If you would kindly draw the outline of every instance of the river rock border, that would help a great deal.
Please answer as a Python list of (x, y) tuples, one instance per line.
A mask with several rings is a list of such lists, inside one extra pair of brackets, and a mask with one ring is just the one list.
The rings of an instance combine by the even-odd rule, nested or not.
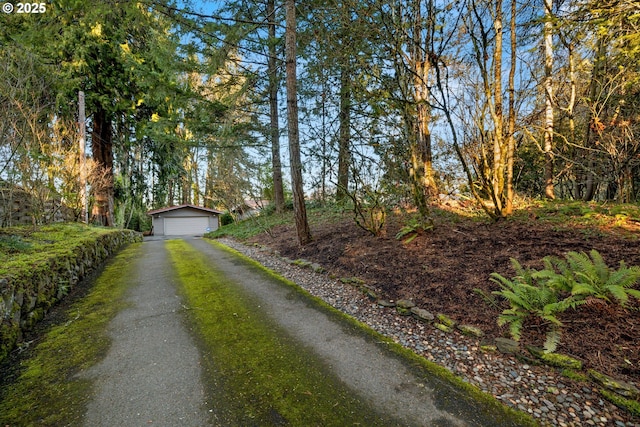
[(41, 320), (51, 307), (68, 293), (70, 289), (106, 260), (110, 256), (127, 244), (143, 240), (139, 233), (129, 230), (113, 230), (94, 239), (88, 240), (75, 247), (66, 255), (52, 257), (47, 261), (24, 271), (16, 272), (12, 275), (0, 278), (0, 363), (13, 350), (22, 337), (24, 332), (30, 329)]
[[(499, 351), (494, 343), (488, 346), (481, 332), (466, 329), (465, 325), (454, 325), (446, 332), (435, 324), (447, 326), (449, 318), (444, 315), (418, 312), (425, 318), (420, 318), (416, 312), (419, 308), (412, 306), (409, 312), (397, 309), (399, 301), (383, 300), (359, 278), (336, 278), (307, 261), (286, 259), (267, 247), (259, 245), (249, 246), (227, 238), (220, 238), (220, 242), (255, 260), (305, 289), (313, 295), (322, 299), (335, 308), (355, 318), (421, 356), (444, 367), (465, 381), (492, 395), (504, 404), (530, 414), (543, 426), (577, 427), (588, 426), (640, 427), (639, 418), (616, 406), (604, 397), (602, 386), (589, 381), (575, 380), (565, 375), (562, 370), (538, 363), (532, 358), (524, 361), (519, 357), (522, 353), (516, 344), (515, 353)], [(411, 306), (411, 301), (402, 301), (402, 306)]]

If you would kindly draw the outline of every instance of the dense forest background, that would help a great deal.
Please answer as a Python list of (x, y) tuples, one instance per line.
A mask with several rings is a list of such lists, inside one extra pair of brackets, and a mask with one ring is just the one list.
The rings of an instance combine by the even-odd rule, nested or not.
[[(248, 199), (270, 199), (279, 212), (293, 195), (296, 217), (306, 222), (300, 196), (321, 201), (347, 201), (370, 213), (368, 226), (375, 232), (375, 217), (391, 206), (415, 207), (423, 223), (431, 222), (430, 204), (443, 198), (470, 199), (494, 219), (510, 215), (517, 196), (634, 202), (640, 197), (640, 2), (631, 0), (567, 1), (464, 0), (310, 1), (259, 1), (197, 2), (106, 0), (52, 0), (42, 13), (13, 13), (0, 16), (0, 203), (8, 213), (15, 191), (27, 191), (34, 199), (34, 218), (53, 199), (60, 199), (82, 220), (84, 187), (89, 189), (89, 221), (104, 225), (144, 229), (147, 209), (187, 203), (228, 210)], [(79, 125), (83, 92), (86, 119)], [(86, 138), (88, 156), (82, 155), (79, 147)], [(2, 225), (11, 225), (11, 216), (4, 214)]]

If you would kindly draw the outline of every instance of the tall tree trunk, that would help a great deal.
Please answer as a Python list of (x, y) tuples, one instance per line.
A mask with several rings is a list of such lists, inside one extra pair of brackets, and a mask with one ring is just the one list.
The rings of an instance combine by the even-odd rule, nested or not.
[(504, 202), (503, 198), (504, 194), (505, 173), (504, 146), (503, 102), (502, 93), (502, 65), (503, 43), (503, 23), (502, 0), (495, 0), (495, 16), (494, 20), (495, 38), (495, 48), (493, 57), (494, 61), (494, 79), (493, 90), (494, 110), (493, 114), (494, 118), (493, 168), (493, 192), (496, 216), (500, 217), (504, 216)]
[(86, 224), (88, 221), (88, 201), (87, 192), (86, 143), (86, 120), (85, 99), (85, 95), (83, 91), (80, 91), (78, 95), (79, 97), (79, 113), (78, 117), (79, 133), (79, 146), (80, 160), (79, 164), (80, 172), (79, 170), (80, 184), (80, 199), (82, 212), (81, 213), (81, 221)]
[(296, 60), (296, 21), (295, 0), (286, 0), (286, 27), (285, 31), (287, 106), (288, 118), (288, 135), (290, 155), (294, 211), (298, 241), (301, 246), (310, 242), (312, 238), (307, 219), (302, 177), (302, 168), (299, 143), (298, 116), (297, 93)]
[[(340, 76), (340, 100), (339, 123), (339, 142), (338, 165), (336, 199), (340, 202), (345, 200), (347, 196), (349, 180), (351, 133), (351, 76), (348, 64), (343, 63)], [(344, 62), (349, 62), (346, 58)]]
[(184, 165), (185, 173), (182, 178), (181, 199), (181, 204), (191, 204), (191, 194), (192, 176), (192, 172), (190, 158), (186, 157), (184, 161)]
[[(583, 196), (583, 200), (588, 201), (592, 200), (595, 195), (597, 183), (595, 181), (595, 169), (594, 155), (590, 149), (593, 146), (592, 139), (593, 132), (592, 125), (594, 126), (597, 118), (597, 105), (590, 105), (590, 119), (585, 132), (585, 142), (584, 146), (588, 148), (588, 165), (585, 172), (586, 176), (586, 188)], [(592, 103), (595, 103), (596, 98), (604, 68), (605, 42), (604, 37), (600, 37), (598, 40), (596, 56), (594, 62), (590, 84), (589, 97)]]
[(268, 64), (269, 86), (270, 122), (271, 153), (272, 157), (272, 168), (273, 190), (274, 203), (276, 208), (276, 212), (280, 213), (284, 211), (285, 206), (280, 149), (280, 138), (278, 108), (278, 79), (277, 64), (275, 6), (275, 0), (268, 0), (266, 9), (269, 35), (269, 53)]
[(506, 215), (512, 214), (513, 210), (513, 201), (515, 193), (513, 183), (513, 172), (515, 143), (514, 139), (515, 131), (515, 120), (516, 116), (515, 109), (515, 76), (517, 60), (516, 49), (517, 45), (516, 28), (517, 8), (517, 4), (516, 0), (511, 0), (510, 35), (510, 67), (508, 81), (508, 94), (509, 92), (508, 106), (507, 155), (506, 197), (504, 210)]
[[(566, 44), (568, 51), (569, 72), (570, 88), (570, 97), (569, 102), (566, 108), (566, 112), (569, 120), (569, 134), (568, 139), (572, 147), (574, 147), (576, 143), (575, 114), (574, 112), (576, 99), (577, 85), (577, 81), (575, 67), (575, 59), (573, 41)], [(579, 173), (574, 173), (575, 176), (574, 181), (573, 197), (576, 199), (580, 198), (581, 189), (581, 185), (579, 182)]]
[(434, 13), (432, 0), (428, 2), (426, 35), (424, 41), (422, 37), (424, 28), (420, 0), (414, 0), (413, 5), (413, 39), (411, 43), (413, 66), (414, 101), (416, 106), (415, 132), (415, 140), (411, 149), (413, 185), (415, 202), (423, 220), (431, 221), (428, 202), (436, 197), (438, 191), (434, 176), (430, 127), (431, 113), (428, 101), (429, 96), (428, 81), (431, 68), (431, 61), (429, 54), (431, 47), (431, 37)]
[(205, 178), (205, 186), (204, 195), (203, 206), (209, 208), (214, 208), (213, 200), (214, 198), (214, 180), (215, 172), (213, 164), (213, 158), (214, 156), (211, 148), (207, 148), (207, 168)]
[(196, 147), (195, 152), (191, 153), (191, 192), (192, 194), (191, 199), (191, 203), (197, 206), (200, 206), (200, 195), (201, 193), (199, 179), (198, 163), (197, 159), (199, 158)]
[(552, 76), (553, 68), (553, 31), (552, 14), (553, 0), (545, 0), (544, 45), (545, 46), (544, 53), (545, 64), (544, 68), (545, 76), (544, 84), (545, 102), (544, 150), (545, 158), (544, 176), (545, 197), (549, 199), (555, 199), (553, 177), (554, 169), (553, 138), (554, 130), (553, 91), (553, 80)]
[(91, 141), (93, 158), (102, 176), (94, 187), (94, 194), (95, 202), (92, 211), (92, 222), (105, 226), (114, 226), (114, 192), (113, 169), (112, 132), (112, 123), (110, 115), (100, 106), (93, 116), (93, 125)]

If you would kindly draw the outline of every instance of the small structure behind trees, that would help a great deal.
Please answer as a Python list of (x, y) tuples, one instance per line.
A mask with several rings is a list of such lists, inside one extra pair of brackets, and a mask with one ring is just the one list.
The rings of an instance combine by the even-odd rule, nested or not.
[(47, 191), (34, 195), (19, 187), (0, 180), (0, 227), (8, 227), (18, 225), (38, 225), (59, 222), (75, 221), (78, 217), (78, 213), (64, 204), (60, 197)]

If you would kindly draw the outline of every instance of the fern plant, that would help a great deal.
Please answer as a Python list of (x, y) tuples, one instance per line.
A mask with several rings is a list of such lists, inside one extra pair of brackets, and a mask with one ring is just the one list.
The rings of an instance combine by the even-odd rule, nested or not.
[(640, 267), (627, 267), (622, 260), (617, 270), (610, 269), (596, 250), (592, 250), (589, 254), (582, 252), (568, 252), (564, 260), (547, 256), (543, 260), (544, 270), (524, 269), (516, 259), (510, 259), (516, 275), (509, 280), (497, 273), (491, 273), (491, 280), (500, 285), (501, 289), (492, 293), (501, 296), (510, 304), (510, 308), (504, 310), (498, 318), (499, 326), (509, 325), (510, 334), (517, 342), (521, 337), (524, 321), (530, 316), (537, 317), (547, 324), (548, 329), (544, 346), (546, 352), (554, 352), (560, 340), (562, 324), (557, 315), (570, 308), (575, 308), (587, 302), (590, 297), (626, 306), (631, 296), (640, 300), (640, 290), (632, 288), (640, 279)]
[(524, 269), (518, 261), (512, 258), (511, 262), (516, 274), (511, 280), (497, 273), (491, 273), (491, 280), (500, 285), (501, 289), (492, 293), (501, 296), (509, 302), (510, 308), (504, 310), (498, 318), (499, 326), (508, 325), (510, 334), (514, 340), (519, 341), (521, 337), (524, 322), (529, 316), (538, 317), (548, 326), (544, 347), (546, 352), (552, 352), (556, 349), (561, 337), (562, 322), (556, 316), (570, 307), (574, 307), (578, 303), (570, 297), (560, 300), (560, 294), (557, 289), (547, 285), (550, 277), (555, 277), (555, 271), (551, 270), (538, 271), (531, 269)]
[(403, 243), (407, 244), (414, 240), (418, 236), (421, 231), (427, 231), (433, 229), (433, 224), (425, 224), (425, 222), (420, 220), (416, 218), (411, 218), (398, 232), (395, 237), (398, 241), (408, 236), (407, 238), (403, 240)]
[(640, 299), (640, 291), (632, 288), (640, 278), (640, 266), (627, 267), (622, 260), (617, 270), (610, 269), (596, 250), (591, 250), (588, 256), (585, 252), (570, 252), (566, 254), (567, 264), (567, 269), (564, 273), (567, 277), (567, 281), (573, 282), (571, 293), (578, 298), (584, 299), (591, 297), (601, 299), (610, 303), (616, 302), (623, 306), (627, 305), (630, 296)]

